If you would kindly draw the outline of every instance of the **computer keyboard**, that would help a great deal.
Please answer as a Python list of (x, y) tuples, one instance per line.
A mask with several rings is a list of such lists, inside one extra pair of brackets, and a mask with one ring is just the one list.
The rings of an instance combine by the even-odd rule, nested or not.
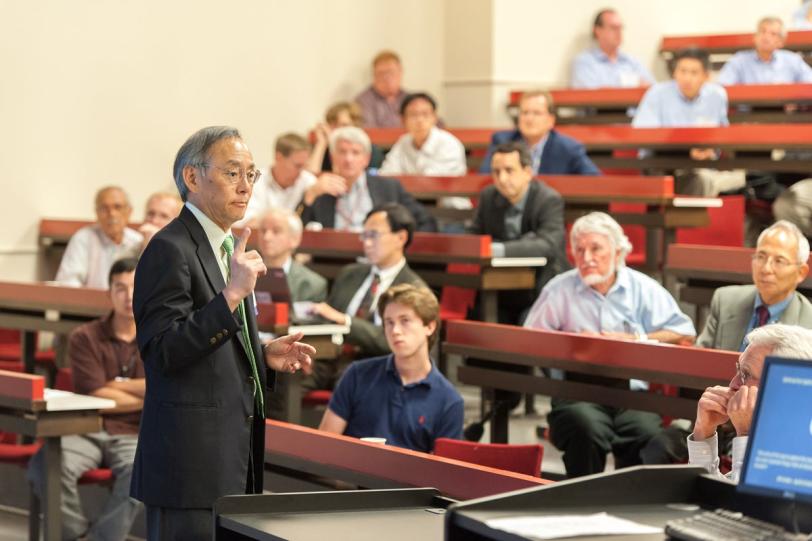
[(666, 523), (665, 532), (670, 538), (688, 541), (718, 541), (746, 540), (763, 541), (772, 540), (805, 541), (807, 536), (788, 532), (783, 528), (773, 524), (748, 517), (740, 513), (717, 508), (714, 512), (709, 511), (700, 513), (689, 517), (673, 520)]

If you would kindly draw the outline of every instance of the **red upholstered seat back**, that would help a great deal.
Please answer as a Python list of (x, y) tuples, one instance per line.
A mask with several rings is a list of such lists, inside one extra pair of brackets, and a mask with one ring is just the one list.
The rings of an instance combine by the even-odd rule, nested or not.
[(515, 472), (533, 476), (540, 477), (543, 448), (540, 444), (522, 445), (498, 444), (487, 444), (442, 438), (438, 438), (435, 442), (434, 454), (442, 457), (455, 459), (481, 465)]

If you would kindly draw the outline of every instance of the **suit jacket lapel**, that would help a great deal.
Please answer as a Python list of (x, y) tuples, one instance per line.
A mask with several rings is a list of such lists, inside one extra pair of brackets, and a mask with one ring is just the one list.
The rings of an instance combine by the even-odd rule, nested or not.
[(720, 342), (721, 348), (738, 352), (740, 348), (751, 318), (757, 290), (753, 287), (753, 292), (741, 298), (739, 302), (731, 306), (729, 311), (721, 325), (724, 333)]
[(334, 308), (341, 310), (346, 310), (355, 294), (363, 284), (364, 281), (369, 274), (371, 269), (369, 265), (358, 266), (356, 271), (352, 275), (348, 277), (346, 287), (336, 292), (337, 296)]
[(495, 192), (496, 196), (494, 202), (494, 211), (491, 217), (493, 226), (493, 236), (494, 241), (505, 239), (506, 234), (505, 227), (505, 215), (511, 203), (503, 196), (497, 192)]
[(780, 317), (778, 322), (797, 325), (800, 320), (800, 313), (801, 303), (797, 291), (792, 294), (793, 295), (792, 299)]
[(536, 229), (532, 221), (537, 214), (535, 211), (538, 205), (537, 200), (540, 193), (540, 181), (531, 180), (528, 189), (527, 199), (526, 200), (522, 217), (520, 236), (525, 232)]
[(214, 293), (217, 294), (225, 288), (225, 283), (218, 262), (203, 228), (189, 209), (184, 206), (180, 215), (180, 220), (185, 224), (197, 246), (196, 253)]

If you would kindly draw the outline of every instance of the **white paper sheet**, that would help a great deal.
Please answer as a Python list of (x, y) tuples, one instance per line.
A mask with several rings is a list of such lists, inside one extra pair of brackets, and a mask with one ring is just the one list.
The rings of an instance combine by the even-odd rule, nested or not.
[(495, 519), (485, 522), (489, 527), (522, 536), (538, 539), (557, 539), (589, 535), (609, 535), (650, 534), (663, 533), (662, 529), (645, 525), (610, 515), (605, 512), (587, 515), (522, 516)]

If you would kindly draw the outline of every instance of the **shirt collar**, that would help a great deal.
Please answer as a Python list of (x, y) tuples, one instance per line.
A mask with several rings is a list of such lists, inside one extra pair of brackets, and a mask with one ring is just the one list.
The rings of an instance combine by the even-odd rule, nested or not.
[(291, 272), (290, 271), (292, 264), (292, 257), (288, 257), (282, 267), (285, 274), (287, 275)]
[(512, 205), (511, 206), (519, 213), (523, 213), (526, 207), (527, 202), (530, 190), (530, 186), (532, 185), (533, 180), (531, 180), (531, 184), (528, 184), (527, 188), (526, 188), (525, 192), (518, 202)]
[(188, 201), (184, 204), (191, 211), (202, 227), (213, 249), (215, 256), (222, 257), (222, 245), (224, 240), (227, 235), (231, 234), (231, 229), (225, 232), (207, 216), (204, 212), (199, 209), (192, 203)]
[[(611, 62), (609, 57), (599, 46), (594, 46), (591, 51), (593, 57), (597, 60), (603, 62)], [(625, 61), (626, 57), (625, 53), (618, 49), (617, 56), (617, 62)]]
[(755, 58), (757, 62), (767, 64), (771, 64), (776, 61), (777, 57), (776, 51), (773, 51), (769, 60), (767, 61), (763, 61), (756, 50), (754, 48), (753, 53)]
[[(766, 305), (769, 313), (770, 319), (774, 319), (782, 314), (792, 300), (794, 293), (794, 289), (785, 299), (772, 305)], [(760, 306), (765, 304), (762, 300), (759, 294), (755, 295), (754, 308), (754, 312)]]
[(400, 261), (396, 264), (386, 269), (381, 269), (377, 266), (373, 265), (371, 269), (371, 273), (378, 274), (381, 282), (384, 282), (393, 280), (401, 270), (405, 267), (406, 263), (405, 257), (402, 257)]
[(414, 144), (413, 137), (412, 139), (410, 135), (411, 141), (411, 145), (417, 152), (431, 154), (435, 147), (439, 144), (440, 130), (435, 126), (431, 128), (431, 129), (426, 140), (421, 148), (417, 149), (417, 148)]
[(108, 314), (101, 319), (101, 328), (102, 334), (104, 338), (110, 341), (117, 341), (118, 339), (115, 334), (113, 327), (112, 320), (114, 316), (114, 312), (111, 310)]
[[(619, 265), (616, 269), (616, 275), (615, 280), (606, 295), (608, 297), (610, 294), (619, 289), (628, 289), (630, 285), (630, 279), (629, 272), (625, 265)], [(582, 292), (586, 290), (594, 290), (592, 287), (585, 283), (577, 268), (575, 270), (578, 276), (578, 280), (576, 286), (577, 292)]]
[(426, 377), (419, 381), (408, 384), (404, 386), (394, 363), (394, 354), (390, 354), (387, 358), (385, 370), (392, 375), (400, 385), (409, 388), (415, 387), (421, 385), (425, 385), (429, 387), (437, 383), (439, 377), (438, 372), (433, 362), (430, 370)]
[(364, 170), (357, 178), (353, 183), (350, 189), (344, 197), (348, 196), (351, 193), (357, 193), (361, 192), (366, 191), (367, 183), (367, 176)]

